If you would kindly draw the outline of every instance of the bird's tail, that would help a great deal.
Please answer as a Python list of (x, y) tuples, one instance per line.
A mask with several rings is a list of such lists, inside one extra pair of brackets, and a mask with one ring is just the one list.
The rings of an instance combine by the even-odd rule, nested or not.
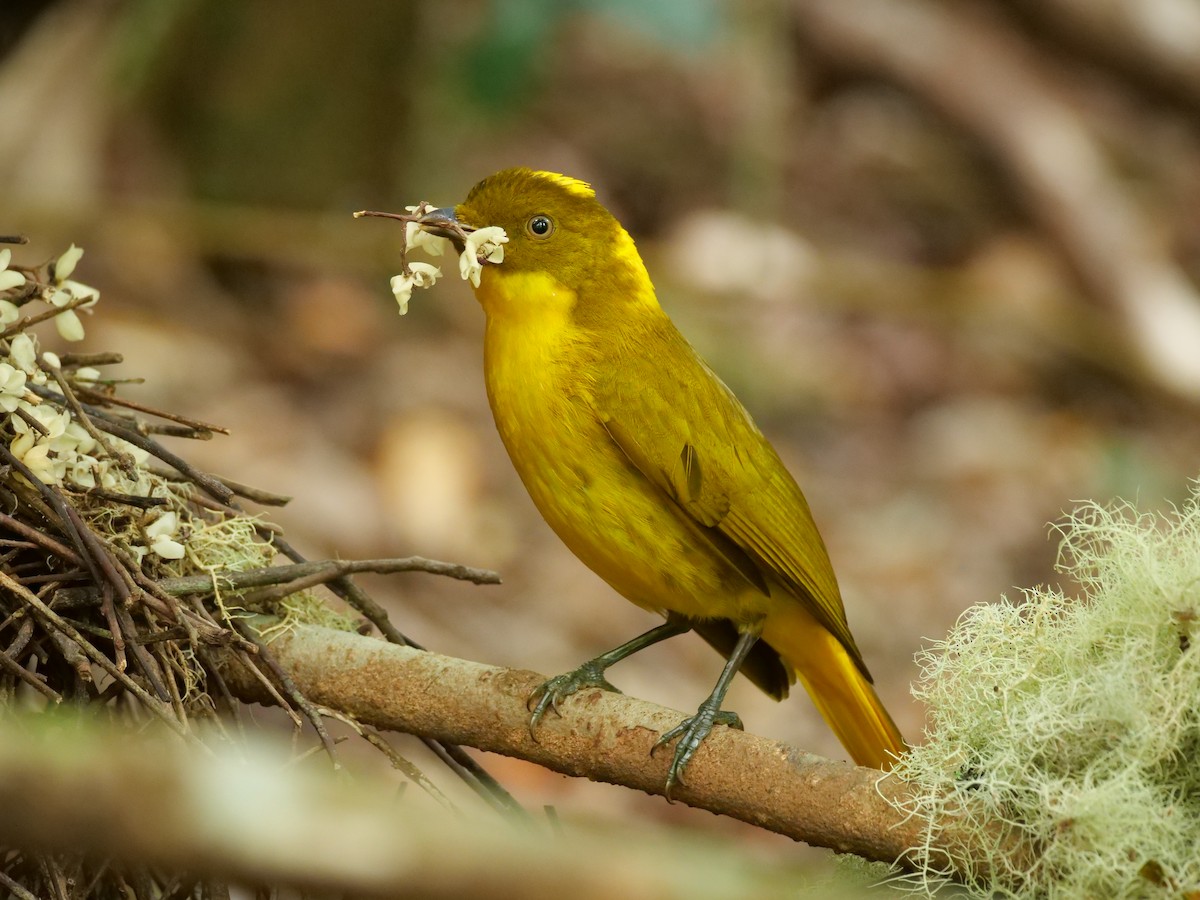
[(798, 602), (770, 615), (765, 624), (763, 639), (776, 650), (794, 671), (828, 725), (858, 765), (886, 769), (906, 748), (903, 737), (877, 695), (871, 683), (836, 637), (825, 628)]

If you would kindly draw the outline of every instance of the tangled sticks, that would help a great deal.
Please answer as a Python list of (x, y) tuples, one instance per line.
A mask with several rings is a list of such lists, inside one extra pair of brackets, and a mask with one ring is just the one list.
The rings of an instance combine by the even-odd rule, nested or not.
[[(234, 655), (301, 729), (307, 722), (336, 767), (336, 751), (320, 712), (289, 679), (260, 635), (246, 627), (245, 616), (266, 611), (288, 622), (309, 621), (352, 631), (371, 627), (335, 610), (311, 591), (326, 584), (392, 641), (410, 645), (379, 605), (349, 579), (354, 573), (424, 571), (482, 584), (499, 581), (495, 573), (419, 558), (308, 562), (284, 540), (277, 527), (242, 509), (242, 499), (272, 507), (289, 500), (202, 472), (158, 442), (161, 435), (206, 440), (222, 428), (122, 399), (116, 392), (118, 381), (101, 370), (122, 361), (121, 355), (41, 353), (31, 327), (53, 320), (65, 338), (83, 337), (77, 311), (94, 308), (100, 293), (68, 278), (83, 251), (73, 248), (55, 261), (39, 267), (16, 267), (7, 248), (0, 252), (0, 707), (79, 705), (130, 728), (155, 719), (192, 746), (206, 747), (214, 741), (235, 741), (244, 728), (242, 707), (223, 679), (214, 654)], [(169, 888), (148, 871), (132, 875), (106, 863), (15, 852), (0, 867), (4, 883), (46, 897), (57, 879), (133, 886), (133, 895), (155, 896)], [(459, 748), (430, 741), (431, 749), (496, 808), (516, 808), (510, 796)], [(358, 728), (377, 747), (383, 740)]]

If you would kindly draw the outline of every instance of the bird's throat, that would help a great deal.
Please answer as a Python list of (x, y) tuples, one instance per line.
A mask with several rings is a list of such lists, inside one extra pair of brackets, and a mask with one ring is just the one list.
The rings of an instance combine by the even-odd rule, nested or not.
[(502, 266), (486, 268), (476, 295), (486, 314), (485, 355), (485, 372), (490, 400), (502, 433), (554, 416), (550, 409), (563, 402), (569, 393), (568, 384), (576, 367), (571, 361), (580, 345), (581, 333), (572, 315), (576, 294), (552, 276), (539, 272), (519, 271), (504, 272)]
[(575, 305), (578, 295), (548, 273), (536, 271), (505, 271), (502, 266), (488, 266), (482, 274), (481, 283), (475, 293), (489, 320), (518, 326), (524, 329), (540, 329), (558, 330), (569, 326), (571, 312)]

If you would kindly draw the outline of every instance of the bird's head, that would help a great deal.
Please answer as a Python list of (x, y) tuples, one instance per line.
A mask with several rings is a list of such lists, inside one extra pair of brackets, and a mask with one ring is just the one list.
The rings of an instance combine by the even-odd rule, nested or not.
[(434, 210), (420, 221), (425, 229), (444, 236), (453, 236), (447, 226), (456, 225), (467, 231), (493, 226), (502, 227), (508, 236), (502, 264), (484, 266), (482, 289), (487, 292), (490, 283), (521, 275), (548, 276), (578, 297), (582, 305), (590, 305), (590, 299), (601, 296), (630, 298), (652, 292), (648, 276), (631, 238), (602, 204), (589, 184), (564, 175), (515, 167), (491, 175), (474, 186), (464, 201), (451, 209)]

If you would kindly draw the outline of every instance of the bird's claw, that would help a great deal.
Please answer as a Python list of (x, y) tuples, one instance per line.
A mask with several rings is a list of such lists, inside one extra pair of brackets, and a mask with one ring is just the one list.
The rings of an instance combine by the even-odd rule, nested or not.
[(673, 758), (668, 770), (664, 796), (670, 803), (673, 787), (683, 781), (683, 773), (690, 760), (715, 725), (723, 725), (740, 730), (745, 730), (740, 717), (734, 712), (712, 707), (706, 703), (701, 706), (695, 715), (685, 718), (680, 724), (661, 735), (651, 750), (651, 756), (661, 747), (670, 743), (678, 738)]
[(615, 693), (622, 692), (604, 678), (605, 667), (593, 659), (572, 671), (549, 679), (533, 691), (527, 699), (527, 706), (532, 712), (529, 724), (530, 734), (536, 740), (536, 729), (548, 710), (560, 715), (559, 704), (568, 697), (584, 688), (596, 688)]

